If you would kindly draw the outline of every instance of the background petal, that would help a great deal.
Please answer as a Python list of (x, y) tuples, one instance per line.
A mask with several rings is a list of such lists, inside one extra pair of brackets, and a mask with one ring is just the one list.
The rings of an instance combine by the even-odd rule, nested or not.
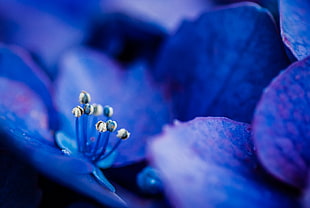
[(0, 20), (1, 24), (0, 37), (1, 42), (20, 45), (33, 53), (46, 68), (51, 76), (55, 76), (55, 66), (56, 62), (64, 51), (64, 50), (82, 42), (87, 35), (90, 17), (95, 8), (98, 8), (98, 4), (95, 4), (97, 0), (83, 1), (73, 1), (69, 0), (63, 1), (44, 1), (44, 2), (36, 0), (2, 0), (0, 4)]
[(176, 117), (181, 120), (188, 120), (201, 115), (224, 116), (238, 121), (251, 122), (255, 106), (264, 88), (279, 71), (289, 65), (273, 20), (266, 10), (253, 3), (243, 3), (206, 13), (194, 22), (185, 22), (174, 36), (169, 39), (164, 46), (159, 57), (157, 66), (154, 72), (158, 80), (166, 83), (166, 90), (173, 102), (172, 108)]
[(54, 145), (53, 139), (51, 134), (46, 127), (47, 120), (42, 103), (28, 87), (20, 83), (1, 78), (0, 81), (0, 94), (4, 97), (0, 103), (0, 134), (5, 136), (1, 137), (1, 143), (3, 143), (18, 156), (27, 161), (38, 170), (49, 177), (71, 188), (94, 198), (101, 203), (119, 207), (123, 207), (124, 203), (116, 194), (109, 191), (91, 176), (94, 166), (87, 161), (77, 158), (68, 156), (62, 153), (60, 149)]
[(43, 137), (45, 142), (53, 144), (53, 139), (51, 133), (48, 132), (48, 119), (47, 110), (39, 97), (25, 85), (19, 82), (14, 81), (1, 77), (0, 78), (0, 93), (2, 97), (0, 104), (0, 119), (1, 125), (0, 129), (6, 128), (9, 131), (16, 131), (13, 129), (19, 129), (14, 133), (26, 135), (31, 132), (35, 132)]
[[(49, 114), (49, 120), (51, 127), (56, 127), (56, 119), (55, 112), (52, 99), (52, 92), (51, 82), (46, 75), (33, 61), (28, 53), (21, 48), (16, 46), (6, 46), (0, 44), (0, 76), (8, 79), (17, 81), (22, 82), (30, 88), (36, 93), (40, 100), (41, 101), (34, 100), (33, 103), (38, 102), (44, 102), (39, 105), (45, 105), (48, 111), (43, 113)], [(5, 95), (9, 97), (11, 88), (7, 87), (5, 91), (5, 85), (2, 85)], [(16, 104), (10, 103), (14, 106)], [(16, 91), (12, 91), (13, 94)], [(27, 100), (31, 100), (30, 98)]]
[(253, 150), (253, 145), (250, 139), (250, 132), (249, 125), (242, 123), (235, 122), (225, 118), (208, 118), (198, 118), (186, 123), (179, 123), (175, 126), (166, 128), (163, 134), (155, 138), (150, 144), (149, 148), (151, 161), (160, 172), (163, 180), (166, 193), (175, 207), (207, 207), (293, 207), (297, 204), (289, 194), (284, 191), (283, 187), (268, 178), (268, 176), (261, 170)]
[(279, 0), (280, 18), (280, 22), (281, 34), (284, 42), (298, 60), (305, 58), (310, 55), (310, 1), (298, 0), (293, 1), (289, 0)]
[(256, 110), (253, 123), (253, 136), (256, 146), (258, 155), (262, 163), (267, 170), (275, 176), (287, 183), (294, 186), (301, 188), (305, 186), (307, 182), (307, 178), (310, 160), (309, 147), (310, 149), (310, 105), (309, 101), (310, 97), (310, 58), (294, 63), (285, 71), (278, 76), (266, 89)]
[[(121, 165), (143, 159), (145, 151), (145, 142), (148, 136), (153, 135), (160, 132), (163, 124), (168, 122), (169, 114), (166, 103), (154, 84), (143, 64), (139, 63), (128, 68), (128, 70), (123, 70), (112, 61), (102, 54), (86, 49), (78, 49), (69, 53), (65, 56), (61, 65), (61, 73), (57, 80), (57, 103), (61, 112), (63, 115), (61, 128), (75, 139), (74, 130), (74, 118), (71, 112), (72, 108), (79, 104), (78, 99), (79, 94), (82, 90), (86, 90), (92, 97), (92, 102), (104, 105), (111, 105), (114, 109), (114, 113), (113, 117), (117, 122), (119, 128), (126, 128), (131, 134), (130, 138), (122, 142), (119, 148), (119, 154), (116, 163)], [(113, 134), (111, 140), (115, 140)], [(91, 128), (95, 128), (91, 124)]]
[(90, 46), (95, 48), (101, 50), (107, 54), (124, 63), (129, 63), (138, 59), (145, 59), (151, 62), (153, 62), (156, 58), (157, 53), (163, 41), (167, 35), (165, 30), (152, 22), (148, 22), (125, 15), (123, 14), (117, 13), (115, 14), (110, 14), (104, 15), (100, 18), (98, 18), (97, 24), (94, 25), (94, 30), (88, 42)]
[(165, 27), (169, 30), (173, 31), (177, 28), (182, 20), (186, 18), (194, 18), (202, 12), (209, 8), (212, 4), (208, 1), (202, 0), (193, 0), (189, 1), (185, 0), (164, 0), (160, 1), (144, 0), (131, 0), (130, 2), (125, 0), (106, 0), (102, 2), (102, 9), (106, 12), (118, 12), (127, 14), (131, 16), (137, 17), (139, 19), (143, 19), (154, 22)]

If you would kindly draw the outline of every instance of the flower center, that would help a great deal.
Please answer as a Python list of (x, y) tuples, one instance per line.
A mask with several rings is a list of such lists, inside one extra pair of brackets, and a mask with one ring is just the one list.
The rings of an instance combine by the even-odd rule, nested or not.
[[(76, 139), (78, 147), (78, 151), (86, 157), (92, 161), (95, 162), (102, 160), (108, 157), (116, 150), (123, 140), (129, 138), (130, 134), (126, 129), (122, 128), (116, 131), (117, 127), (117, 122), (111, 119), (113, 115), (113, 108), (107, 105), (103, 107), (102, 105), (98, 104), (90, 104), (91, 98), (88, 92), (82, 91), (79, 96), (79, 101), (81, 105), (76, 106), (72, 109), (72, 113), (75, 117), (75, 121)], [(110, 142), (110, 137), (114, 134), (118, 141)], [(104, 121), (97, 118), (103, 115), (105, 117)]]

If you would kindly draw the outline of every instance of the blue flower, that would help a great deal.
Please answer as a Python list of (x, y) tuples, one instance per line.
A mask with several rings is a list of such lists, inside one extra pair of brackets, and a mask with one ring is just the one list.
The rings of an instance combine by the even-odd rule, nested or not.
[[(143, 160), (146, 154), (145, 147), (151, 136), (160, 133), (162, 125), (170, 122), (172, 117), (185, 121), (198, 116), (223, 116), (239, 121), (248, 122), (252, 120), (255, 108), (262, 94), (263, 90), (280, 71), (288, 66), (290, 62), (283, 47), (280, 36), (269, 12), (256, 4), (244, 3), (207, 12), (193, 22), (185, 21), (176, 33), (168, 38), (158, 50), (152, 63), (156, 63), (155, 68), (142, 58), (138, 58), (122, 66), (109, 57), (98, 51), (85, 47), (74, 47), (61, 54), (58, 64), (59, 73), (53, 77), (53, 84), (42, 72), (25, 51), (19, 48), (1, 46), (0, 51), (1, 82), (0, 90), (3, 97), (0, 103), (0, 129), (6, 136), (7, 145), (30, 162), (43, 173), (77, 190), (95, 198), (102, 203), (114, 206), (126, 206), (98, 167), (122, 166)], [(187, 158), (196, 154), (205, 158), (213, 158), (209, 165), (217, 170), (218, 155), (223, 155), (225, 165), (230, 162), (230, 149), (237, 158), (218, 175), (224, 177), (227, 171), (234, 177), (241, 173), (250, 178), (259, 164), (253, 154), (249, 128), (247, 124), (235, 122), (227, 119), (197, 119), (187, 124), (178, 124), (176, 130), (171, 130), (173, 139), (155, 139), (150, 148), (153, 163), (163, 172), (164, 183), (171, 191), (173, 204), (187, 207), (205, 202), (203, 198), (190, 199), (182, 196), (187, 191), (169, 182), (177, 179), (177, 185), (184, 184), (184, 177), (195, 180), (204, 178), (205, 171), (214, 172), (199, 157)], [(85, 116), (93, 111), (93, 106), (84, 100), (89, 100), (88, 92), (92, 97), (95, 103), (111, 105), (116, 112), (112, 120), (98, 121), (96, 117)], [(99, 146), (107, 147), (104, 143), (114, 129), (114, 120), (133, 134), (131, 138), (119, 144), (120, 138), (111, 139), (110, 150)], [(258, 174), (246, 182), (240, 177), (239, 183), (247, 183), (259, 190), (264, 191), (266, 179), (256, 180), (262, 176)], [(211, 132), (215, 139), (204, 153), (204, 141), (195, 141), (202, 132)], [(207, 190), (198, 186), (192, 192), (198, 197)], [(118, 48), (108, 46), (103, 49), (113, 55), (117, 54)], [(268, 192), (265, 196), (283, 199), (283, 195)], [(233, 186), (223, 187), (230, 193), (239, 193)], [(127, 131), (121, 130), (117, 136), (125, 139)], [(178, 144), (174, 140), (183, 137), (191, 138)], [(221, 144), (220, 151), (211, 151), (217, 143)], [(81, 92), (81, 106), (76, 106), (78, 96)], [(110, 117), (111, 108), (106, 107), (106, 117)], [(260, 200), (259, 195), (248, 193), (256, 200)], [(287, 205), (294, 203), (294, 199), (287, 198)], [(237, 199), (230, 202), (237, 206), (241, 205)], [(243, 169), (243, 160), (251, 162)], [(181, 178), (178, 171), (183, 162)], [(112, 151), (114, 145), (118, 147), (116, 152)], [(120, 36), (117, 42), (128, 36)], [(225, 197), (219, 191), (216, 196)], [(168, 133), (164, 133), (162, 137), (166, 138)], [(223, 134), (227, 140), (221, 140)], [(216, 206), (217, 201), (210, 205)], [(102, 164), (99, 159), (105, 159)], [(236, 142), (237, 137), (242, 139)], [(210, 185), (216, 187), (217, 183)]]
[[(114, 192), (114, 188), (107, 180), (98, 167), (109, 167), (113, 162), (113, 166), (123, 166), (143, 159), (145, 154), (145, 141), (148, 136), (160, 132), (162, 124), (168, 122), (169, 114), (167, 107), (162, 97), (157, 90), (153, 90), (151, 83), (146, 78), (144, 65), (136, 65), (127, 71), (116, 65), (112, 60), (101, 54), (88, 49), (78, 49), (63, 58), (61, 73), (53, 86), (49, 80), (35, 64), (26, 52), (17, 47), (5, 47), (0, 48), (2, 73), (0, 90), (3, 96), (0, 115), (1, 130), (6, 136), (5, 142), (14, 152), (30, 162), (36, 168), (48, 176), (83, 193), (93, 197), (102, 203), (114, 206), (124, 206), (124, 202)], [(80, 149), (80, 154), (75, 151), (76, 142), (82, 147), (88, 144), (75, 139), (91, 139), (86, 141), (92, 145), (86, 147), (95, 150), (97, 143), (91, 143), (93, 135), (97, 136), (98, 132), (85, 137), (80, 134), (85, 134), (89, 130), (97, 131), (95, 127), (96, 122), (90, 117), (88, 122), (77, 119), (79, 129), (76, 135), (74, 116), (71, 111), (75, 107), (82, 88), (93, 94), (93, 100), (97, 103), (108, 103), (114, 106), (115, 112), (113, 118), (118, 121), (118, 125), (125, 127), (131, 132), (135, 132), (131, 138), (123, 142), (117, 149), (117, 153), (113, 151), (113, 160), (109, 160), (109, 146), (105, 154), (97, 154), (98, 158), (93, 158), (94, 154)], [(120, 140), (128, 137), (128, 132), (121, 129), (115, 137), (111, 136), (109, 145), (113, 150), (113, 143), (118, 146)], [(114, 121), (107, 121), (98, 124), (97, 129), (102, 132), (106, 128), (113, 132)], [(111, 108), (107, 107), (105, 114), (111, 117)], [(99, 133), (102, 137), (106, 137), (110, 133)], [(60, 128), (54, 128), (58, 120)], [(98, 146), (96, 151), (105, 151)], [(55, 145), (55, 134), (57, 143), (60, 148)], [(59, 106), (54, 108), (54, 101)], [(82, 109), (86, 113), (88, 108)], [(148, 114), (142, 114), (146, 110)], [(99, 159), (104, 159), (102, 163)]]

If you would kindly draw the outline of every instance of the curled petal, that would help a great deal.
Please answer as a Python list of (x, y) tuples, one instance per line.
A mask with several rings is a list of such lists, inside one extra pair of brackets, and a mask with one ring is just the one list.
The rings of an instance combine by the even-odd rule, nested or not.
[(279, 0), (280, 18), (280, 24), (281, 34), (284, 42), (298, 60), (305, 58), (310, 55), (310, 32), (309, 34), (310, 28), (310, 2), (302, 0), (295, 0), (293, 1), (289, 0)]

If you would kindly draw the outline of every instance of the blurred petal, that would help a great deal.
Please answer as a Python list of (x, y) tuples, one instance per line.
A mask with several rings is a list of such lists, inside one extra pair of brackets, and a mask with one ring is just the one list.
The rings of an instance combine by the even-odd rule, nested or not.
[[(102, 160), (98, 160), (100, 161), (96, 162), (96, 166), (103, 169), (110, 168), (114, 163), (116, 159), (117, 153), (118, 152), (113, 152), (111, 155), (106, 158)], [(111, 149), (112, 148), (107, 148), (107, 152), (109, 152)]]
[(310, 179), (309, 181), (310, 177), (308, 176), (307, 188), (305, 189), (303, 195), (302, 204), (303, 208), (310, 208)]
[[(120, 128), (125, 128), (131, 133), (131, 137), (127, 140), (123, 141), (118, 149), (119, 154), (116, 163), (120, 165), (124, 165), (144, 158), (145, 150), (145, 142), (148, 136), (153, 135), (160, 132), (163, 124), (168, 122), (169, 116), (167, 105), (153, 83), (147, 71), (143, 65), (136, 65), (127, 70), (123, 70), (105, 56), (90, 50), (84, 49), (79, 49), (67, 54), (64, 58), (61, 67), (61, 73), (57, 80), (57, 88), (56, 93), (58, 106), (63, 115), (61, 128), (74, 138), (74, 117), (72, 116), (71, 109), (78, 104), (78, 99), (79, 93), (83, 90), (87, 91), (92, 97), (92, 102), (99, 104), (112, 106), (114, 109), (113, 119), (116, 120)], [(113, 134), (111, 140), (116, 141)]]
[(59, 131), (55, 133), (55, 141), (58, 146), (59, 147), (63, 150), (64, 150), (70, 153), (76, 154), (78, 149), (76, 140), (74, 140), (66, 136), (63, 132)]
[(53, 140), (52, 136), (48, 131), (48, 124), (47, 111), (41, 99), (32, 91), (25, 85), (19, 82), (9, 80), (0, 76), (0, 92), (1, 96), (0, 107), (0, 120), (1, 124), (0, 129), (5, 128), (12, 133), (20, 134), (24, 135), (25, 139), (31, 139), (26, 135), (35, 133), (35, 135), (39, 135), (43, 136), (45, 142), (48, 142), (49, 144), (53, 144)]
[(133, 0), (129, 1), (125, 0), (102, 0), (102, 7), (105, 12), (118, 12), (128, 14), (128, 15), (137, 17), (139, 19), (145, 19), (149, 21), (155, 22), (165, 27), (170, 30), (176, 29), (182, 20), (186, 18), (193, 18), (200, 14), (211, 6), (211, 2), (204, 0), (161, 0), (154, 1), (150, 0)]
[(188, 120), (200, 115), (224, 116), (239, 121), (250, 122), (254, 109), (263, 89), (279, 71), (287, 66), (288, 62), (283, 47), (272, 18), (266, 10), (252, 3), (244, 3), (207, 13), (194, 22), (185, 22), (175, 36), (171, 37), (164, 46), (155, 72), (158, 80), (166, 83), (167, 90), (173, 101), (173, 109), (177, 119)]
[(71, 157), (66, 155), (52, 143), (52, 136), (46, 127), (47, 120), (44, 111), (43, 105), (33, 92), (27, 87), (21, 83), (13, 82), (1, 77), (0, 82), (0, 95), (5, 96), (0, 103), (0, 133), (4, 134), (6, 139), (4, 142), (12, 151), (31, 163), (36, 169), (53, 179), (78, 191), (94, 198), (103, 204), (107, 204), (113, 206), (124, 207), (124, 202), (118, 196), (102, 186), (91, 174), (94, 169), (93, 165), (86, 161), (79, 158)]
[[(0, 44), (0, 76), (3, 77), (21, 82), (22, 82), (34, 91), (40, 98), (40, 103), (43, 102), (45, 106), (48, 110), (49, 116), (49, 120), (50, 124), (55, 125), (56, 120), (54, 110), (51, 93), (51, 83), (47, 76), (43, 73), (33, 61), (27, 52), (20, 48), (15, 46), (6, 47)], [(10, 88), (7, 88), (6, 96), (10, 96)], [(43, 112), (46, 114), (48, 112)]]
[[(20, 45), (35, 54), (44, 65), (47, 66), (51, 75), (55, 77), (55, 65), (57, 60), (64, 51), (64, 50), (82, 42), (86, 36), (87, 28), (84, 21), (77, 17), (75, 21), (71, 20), (75, 18), (68, 19), (68, 16), (64, 17), (63, 13), (59, 15), (57, 7), (50, 6), (54, 4), (52, 3), (46, 5), (46, 1), (40, 3), (40, 1), (27, 1), (23, 2), (19, 0), (2, 0), (0, 4), (0, 17), (1, 23), (0, 39), (6, 43), (12, 43)], [(73, 11), (74, 7), (70, 7), (71, 11)], [(43, 8), (45, 3), (45, 9)]]
[(295, 1), (287, 0), (279, 0), (280, 16), (280, 23), (281, 33), (283, 40), (286, 45), (297, 59), (300, 60), (310, 55), (310, 35), (309, 30), (310, 32), (310, 2), (303, 0), (293, 0)]
[(102, 50), (109, 55), (114, 57), (123, 62), (130, 62), (139, 59), (144, 58), (153, 62), (157, 53), (162, 42), (166, 36), (166, 32), (161, 28), (153, 23), (147, 22), (127, 16), (127, 15), (116, 13), (118, 14), (111, 14), (102, 16), (98, 21), (100, 21), (95, 27), (91, 39), (88, 41), (91, 46)]
[(253, 150), (253, 145), (250, 139), (250, 132), (249, 125), (242, 123), (235, 122), (225, 118), (198, 118), (186, 123), (180, 123), (175, 126), (166, 128), (163, 134), (154, 139), (150, 144), (150, 153), (151, 161), (160, 172), (163, 180), (166, 193), (175, 207), (187, 208), (194, 207), (237, 207), (295, 207), (292, 205), (297, 205), (290, 195), (284, 191), (281, 187), (276, 186), (272, 180), (266, 180), (268, 178), (260, 168)]
[(264, 93), (256, 110), (253, 123), (253, 133), (258, 155), (262, 163), (267, 170), (275, 176), (288, 184), (301, 188), (305, 186), (307, 182), (307, 178), (310, 160), (310, 154), (309, 150), (310, 146), (310, 105), (309, 101), (310, 97), (310, 58), (294, 63), (285, 71), (278, 76), (268, 87)]

